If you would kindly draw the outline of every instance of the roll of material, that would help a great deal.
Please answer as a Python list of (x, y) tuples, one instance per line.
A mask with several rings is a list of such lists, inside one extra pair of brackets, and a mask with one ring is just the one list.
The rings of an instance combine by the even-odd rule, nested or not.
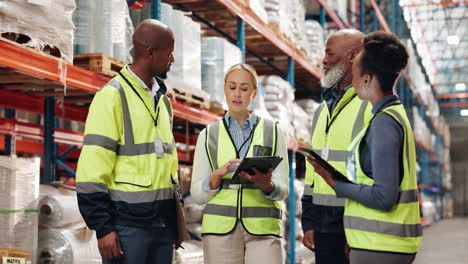
[(67, 196), (55, 194), (47, 195), (41, 198), (39, 202), (39, 223), (46, 226), (53, 227), (63, 227), (71, 225), (75, 225), (81, 223), (85, 223), (79, 211), (77, 200), (76, 196)]
[(86, 264), (101, 263), (103, 262), (99, 253), (95, 233), (86, 229), (84, 226), (76, 229), (62, 229), (44, 228), (39, 233), (38, 264), (62, 264), (64, 263), (71, 264), (88, 263)]

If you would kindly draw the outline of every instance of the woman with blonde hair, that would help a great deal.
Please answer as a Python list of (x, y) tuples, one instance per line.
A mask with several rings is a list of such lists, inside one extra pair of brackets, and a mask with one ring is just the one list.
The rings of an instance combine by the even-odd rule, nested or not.
[[(205, 263), (247, 263), (284, 263), (283, 248), (281, 238), (281, 225), (282, 207), (280, 201), (286, 198), (288, 194), (288, 164), (285, 138), (275, 122), (261, 118), (249, 112), (248, 108), (252, 100), (257, 95), (257, 75), (255, 70), (252, 66), (245, 64), (236, 64), (229, 69), (225, 75), (224, 88), (228, 111), (222, 119), (207, 126), (199, 135), (196, 147), (192, 179), (191, 195), (198, 204), (206, 204), (203, 215), (202, 232)], [(254, 168), (251, 173), (242, 172), (240, 176), (252, 183), (244, 184), (231, 184), (230, 179), (236, 168), (243, 158), (254, 156), (279, 156), (283, 159), (276, 169), (262, 172)]]

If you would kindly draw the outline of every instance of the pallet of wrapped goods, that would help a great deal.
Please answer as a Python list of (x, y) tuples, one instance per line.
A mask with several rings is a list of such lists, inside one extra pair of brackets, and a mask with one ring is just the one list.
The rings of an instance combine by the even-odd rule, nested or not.
[(0, 33), (12, 33), (18, 36), (26, 36), (30, 40), (24, 45), (29, 45), (33, 47), (39, 47), (41, 51), (45, 51), (46, 47), (55, 48), (59, 51), (59, 56), (71, 64), (73, 53), (73, 32), (74, 26), (72, 20), (72, 13), (76, 6), (74, 0), (67, 0), (57, 1), (52, 4), (52, 1), (29, 1), (23, 0), (21, 1), (10, 1), (0, 4)]
[(209, 109), (210, 105), (209, 94), (206, 92), (200, 89), (190, 87), (190, 85), (184, 82), (177, 79), (173, 76), (168, 76), (165, 82), (168, 89), (168, 95), (177, 101), (179, 101), (205, 109)]
[(111, 77), (115, 77), (118, 73), (126, 64), (125, 62), (116, 59), (101, 53), (96, 53), (92, 54), (82, 54), (74, 56), (74, 65), (103, 75)]
[(38, 219), (37, 201), (39, 189), (39, 179), (40, 159), (36, 158), (27, 159), (23, 158), (13, 158), (5, 156), (0, 156), (0, 224), (0, 259), (4, 264), (9, 259), (16, 259), (22, 263), (34, 260), (36, 255)]

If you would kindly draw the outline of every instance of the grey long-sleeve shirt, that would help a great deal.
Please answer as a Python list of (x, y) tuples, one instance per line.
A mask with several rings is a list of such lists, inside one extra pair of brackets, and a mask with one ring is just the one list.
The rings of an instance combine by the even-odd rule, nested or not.
[[(403, 176), (402, 150), (404, 137), (403, 129), (399, 123), (388, 114), (378, 114), (372, 119), (370, 126), (359, 148), (360, 162), (364, 173), (375, 180), (373, 186), (365, 185), (352, 184), (341, 182), (336, 182), (335, 191), (338, 197), (351, 199), (371, 208), (379, 209), (387, 211), (391, 210), (397, 201), (399, 186)], [(401, 104), (396, 95), (390, 95), (383, 98), (373, 106), (372, 113), (375, 114), (390, 105)]]

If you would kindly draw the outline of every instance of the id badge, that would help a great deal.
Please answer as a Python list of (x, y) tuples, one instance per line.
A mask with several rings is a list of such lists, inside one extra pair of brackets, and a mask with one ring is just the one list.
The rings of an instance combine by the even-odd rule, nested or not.
[(325, 160), (326, 161), (328, 161), (329, 153), (329, 149), (330, 149), (329, 145), (323, 145), (323, 146), (321, 154), (321, 158)]
[(164, 155), (163, 145), (162, 138), (155, 137), (154, 140), (154, 144), (156, 156), (158, 158), (162, 158)]

